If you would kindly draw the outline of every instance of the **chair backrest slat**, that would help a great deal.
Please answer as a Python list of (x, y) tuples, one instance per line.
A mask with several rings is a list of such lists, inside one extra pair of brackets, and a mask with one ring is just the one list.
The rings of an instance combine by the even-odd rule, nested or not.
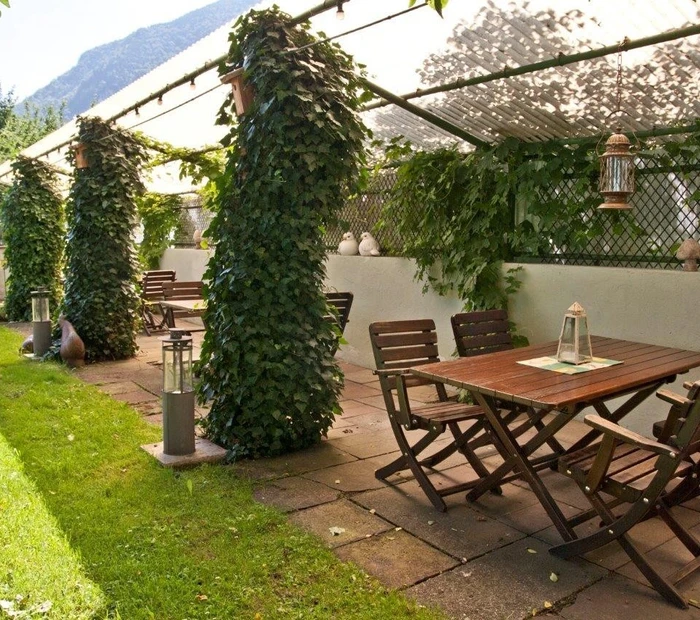
[(163, 296), (165, 300), (179, 300), (198, 299), (202, 298), (203, 290), (203, 285), (202, 281), (176, 281), (172, 282), (165, 282), (162, 284), (163, 292)]
[(506, 310), (491, 310), (486, 311), (459, 313), (451, 316), (451, 322), (459, 357), (468, 357), (505, 350), (513, 349), (513, 344), (509, 329), (508, 316)]
[(329, 307), (335, 309), (337, 315), (331, 315), (329, 318), (336, 321), (342, 333), (345, 329), (346, 325), (349, 320), (349, 316), (354, 297), (352, 292), (327, 292), (325, 295), (326, 301)]
[(141, 297), (145, 300), (154, 300), (163, 298), (163, 284), (167, 282), (173, 282), (177, 276), (175, 270), (152, 270), (144, 272), (141, 282)]
[[(369, 329), (370, 339), (377, 368), (387, 370), (408, 368), (439, 361), (435, 323), (429, 318), (420, 320), (377, 322), (370, 324)], [(380, 376), (380, 383), (388, 412), (396, 412), (392, 393), (396, 388), (396, 378)], [(434, 385), (441, 400), (447, 399), (444, 386), (431, 381), (414, 377), (406, 377), (405, 386), (411, 387), (419, 385)]]

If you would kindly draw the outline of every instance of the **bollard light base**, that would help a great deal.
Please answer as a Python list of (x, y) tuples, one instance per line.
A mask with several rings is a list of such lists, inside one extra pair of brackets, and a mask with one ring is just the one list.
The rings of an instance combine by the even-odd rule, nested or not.
[(141, 448), (159, 461), (159, 463), (165, 467), (174, 468), (178, 469), (183, 468), (193, 467), (203, 463), (217, 463), (223, 461), (226, 455), (227, 450), (208, 440), (203, 438), (195, 438), (195, 451), (186, 455), (173, 455), (165, 454), (163, 450), (164, 446), (163, 442), (142, 445)]

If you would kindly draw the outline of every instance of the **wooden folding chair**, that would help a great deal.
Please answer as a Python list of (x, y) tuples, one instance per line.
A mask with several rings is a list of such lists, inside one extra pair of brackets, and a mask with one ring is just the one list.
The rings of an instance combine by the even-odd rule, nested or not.
[(152, 331), (163, 331), (166, 327), (165, 314), (158, 315), (154, 314), (153, 309), (163, 298), (163, 283), (168, 282), (174, 282), (177, 273), (173, 270), (151, 270), (145, 272), (142, 277), (140, 298), (141, 300), (141, 314), (145, 332), (150, 336)]
[[(406, 374), (407, 368), (439, 361), (435, 323), (429, 319), (418, 320), (379, 322), (372, 323), (369, 327), (370, 338), (386, 408), (397, 443), (401, 451), (401, 456), (375, 472), (376, 478), (382, 480), (399, 471), (409, 469), (434, 506), (441, 511), (446, 511), (446, 506), (443, 497), (470, 489), (489, 472), (469, 443), (478, 433), (490, 431), (481, 407), (448, 400), (445, 385)], [(479, 478), (472, 481), (438, 489), (429, 479), (428, 472), (456, 452), (460, 452), (472, 467)], [(407, 388), (423, 385), (434, 385), (440, 402), (413, 408), (409, 402)], [(452, 434), (453, 441), (430, 456), (421, 459), (420, 454), (447, 430)], [(421, 438), (412, 445), (405, 431), (423, 431)], [(465, 432), (460, 428), (459, 423), (470, 423), (469, 428)], [(397, 392), (398, 407), (393, 399)], [(501, 493), (497, 487), (493, 492)]]
[[(457, 313), (451, 317), (451, 324), (459, 357), (471, 357), (513, 349), (513, 344), (507, 311), (502, 309)], [(505, 422), (509, 424), (519, 418), (523, 413), (527, 413), (527, 419), (522, 421), (512, 431), (516, 438), (533, 427), (540, 431), (543, 427), (542, 418), (546, 415), (531, 408), (519, 407), (509, 404), (510, 412)], [(546, 441), (553, 453), (552, 458), (566, 451), (557, 440), (552, 437)], [(544, 458), (542, 465), (547, 467), (548, 461)], [(504, 407), (503, 403), (499, 403), (500, 408)]]
[[(591, 515), (600, 517), (603, 523), (598, 530), (584, 537), (553, 547), (550, 551), (563, 559), (584, 554), (616, 540), (655, 589), (669, 601), (682, 608), (687, 608), (687, 604), (675, 585), (700, 567), (700, 541), (670, 513), (670, 507), (697, 495), (699, 466), (698, 451), (700, 447), (700, 382), (695, 382), (690, 391), (695, 398), (685, 398), (667, 390), (659, 390), (656, 396), (672, 405), (666, 425), (671, 431), (665, 442), (648, 439), (595, 415), (585, 416), (586, 423), (604, 434), (601, 441), (560, 459), (559, 471), (576, 481), (592, 505)], [(671, 576), (662, 576), (635, 546), (628, 534), (631, 527), (656, 514), (664, 521), (694, 558)], [(573, 525), (583, 522), (580, 516), (570, 520)]]
[(344, 332), (348, 320), (354, 297), (352, 292), (326, 292), (325, 297), (326, 301), (332, 314), (328, 315), (329, 320), (333, 320), (339, 327), (341, 334)]

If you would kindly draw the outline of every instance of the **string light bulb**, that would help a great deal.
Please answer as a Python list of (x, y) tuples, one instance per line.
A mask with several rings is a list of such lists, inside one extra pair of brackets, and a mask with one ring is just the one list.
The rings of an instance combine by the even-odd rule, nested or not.
[(163, 99), (162, 95), (160, 95), (157, 100), (158, 105), (163, 105)]
[(190, 82), (189, 86), (191, 90), (195, 90), (196, 89), (195, 78), (192, 78)]
[(134, 110), (136, 116), (139, 117), (140, 115), (139, 108), (137, 107), (135, 107)]
[(338, 0), (337, 3), (336, 19), (343, 21), (345, 17), (345, 13), (343, 9), (343, 4), (344, 0)]

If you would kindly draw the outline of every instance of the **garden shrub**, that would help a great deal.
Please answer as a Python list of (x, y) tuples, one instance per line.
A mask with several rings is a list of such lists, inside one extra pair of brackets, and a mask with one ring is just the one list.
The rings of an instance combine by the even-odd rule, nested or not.
[(88, 167), (76, 170), (68, 202), (68, 236), (64, 312), (85, 343), (87, 360), (121, 359), (132, 356), (137, 350), (135, 335), (138, 323), (139, 298), (136, 288), (137, 276), (139, 272), (133, 233), (136, 220), (135, 197), (144, 191), (138, 173), (145, 157), (145, 150), (136, 137), (96, 118), (81, 118), (79, 122), (79, 140), (86, 148)]
[(31, 321), (31, 291), (43, 286), (49, 290), (51, 308), (56, 309), (61, 295), (61, 270), (65, 241), (64, 212), (63, 201), (58, 189), (56, 171), (48, 163), (20, 156), (11, 164), (15, 174), (13, 185), (4, 194), (1, 213), (4, 242), (6, 243), (5, 258), (9, 272), (6, 287), (5, 311), (9, 320), (18, 321)]
[[(363, 141), (367, 133), (357, 116), (360, 86), (351, 59), (334, 44), (316, 41), (308, 32), (308, 25), (292, 26), (289, 17), (275, 10), (251, 11), (236, 22), (225, 73), (240, 65), (256, 94), (251, 108), (232, 127), (226, 142), (232, 144), (218, 195), (217, 212), (208, 232), (217, 247), (207, 271), (209, 304), (204, 319), (207, 329), (201, 355), (200, 397), (211, 399), (211, 410), (204, 423), (208, 437), (240, 454), (256, 456), (277, 454), (315, 444), (333, 423), (343, 379), (333, 354), (336, 337), (329, 322), (324, 320), (327, 309), (322, 291), (325, 254), (323, 242), (323, 226), (333, 223), (363, 161)], [(231, 124), (231, 97), (221, 110), (220, 123)]]

